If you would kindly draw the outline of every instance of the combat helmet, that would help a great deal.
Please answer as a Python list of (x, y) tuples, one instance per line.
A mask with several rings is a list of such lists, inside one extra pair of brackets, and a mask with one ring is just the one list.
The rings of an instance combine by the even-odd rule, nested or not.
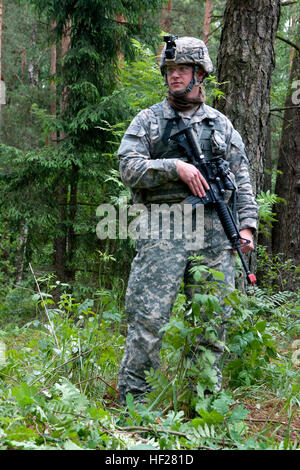
[(167, 83), (166, 72), (166, 66), (178, 64), (193, 65), (194, 67), (194, 72), (192, 80), (186, 89), (174, 92), (175, 95), (184, 95), (188, 93), (192, 90), (193, 86), (198, 85), (197, 74), (200, 67), (204, 70), (206, 75), (213, 73), (213, 65), (209, 56), (207, 48), (205, 44), (202, 40), (192, 37), (185, 37), (179, 38), (176, 36), (168, 35), (170, 36), (164, 36), (164, 40), (166, 43), (161, 54), (160, 61), (160, 70), (165, 79), (166, 84)]

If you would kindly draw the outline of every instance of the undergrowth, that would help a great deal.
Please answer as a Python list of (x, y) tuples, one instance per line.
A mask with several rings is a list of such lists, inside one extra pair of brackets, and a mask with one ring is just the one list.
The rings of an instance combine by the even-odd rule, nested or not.
[[(135, 403), (131, 395), (127, 395), (127, 408), (122, 407), (118, 398), (117, 377), (120, 362), (125, 348), (126, 324), (122, 300), (117, 292), (101, 289), (91, 298), (79, 303), (69, 292), (68, 286), (60, 285), (62, 292), (58, 303), (54, 304), (52, 293), (56, 286), (51, 279), (38, 279), (39, 291), (34, 293), (27, 289), (14, 289), (2, 301), (0, 313), (0, 449), (110, 449), (205, 449), (209, 450), (230, 449), (297, 449), (300, 424), (297, 415), (299, 404), (299, 385), (297, 381), (299, 364), (299, 325), (298, 321), (299, 297), (293, 292), (272, 292), (268, 289), (256, 287), (252, 296), (236, 291), (225, 294), (225, 301), (234, 310), (228, 324), (228, 336), (223, 364), (224, 374), (222, 391), (215, 393), (216, 373), (212, 367), (214, 359), (210, 351), (201, 346), (197, 354), (191, 354), (204, 327), (199, 311), (200, 299), (207, 317), (206, 334), (215, 337), (220, 315), (216, 291), (221, 273), (211, 272), (213, 280), (204, 282), (205, 294), (200, 292), (192, 305), (188, 316), (185, 296), (182, 292), (177, 297), (171, 319), (165, 327), (160, 370), (147, 372), (147, 381), (153, 387), (143, 403)], [(272, 400), (276, 405), (271, 415), (266, 415), (265, 403)], [(15, 305), (32, 313), (22, 314), (13, 308), (15, 298)], [(196, 277), (207, 268), (200, 265), (193, 273)]]

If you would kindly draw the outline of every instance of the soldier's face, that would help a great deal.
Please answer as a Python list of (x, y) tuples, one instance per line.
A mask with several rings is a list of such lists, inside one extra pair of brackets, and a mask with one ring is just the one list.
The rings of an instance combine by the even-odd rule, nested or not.
[(184, 90), (189, 84), (192, 79), (193, 75), (193, 67), (185, 65), (178, 65), (174, 66), (168, 66), (166, 71), (168, 84), (170, 91), (177, 91)]
[[(188, 65), (169, 65), (166, 70), (168, 85), (170, 91), (177, 91), (184, 90), (189, 84), (193, 77), (193, 67)], [(194, 86), (190, 93), (187, 94), (187, 97), (194, 98), (198, 96), (199, 92), (199, 86)], [(197, 74), (197, 77), (199, 81), (203, 78), (205, 74), (204, 70), (200, 69)]]

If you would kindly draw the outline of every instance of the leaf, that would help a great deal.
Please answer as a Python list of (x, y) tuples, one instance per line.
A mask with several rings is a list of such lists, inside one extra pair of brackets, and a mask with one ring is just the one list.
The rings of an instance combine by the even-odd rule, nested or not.
[(212, 405), (214, 409), (220, 413), (225, 416), (228, 413), (229, 409), (229, 404), (232, 403), (232, 398), (227, 395), (224, 393), (221, 397), (215, 400)]
[(57, 448), (45, 445), (37, 445), (33, 440), (23, 441), (25, 440), (20, 441), (12, 440), (10, 442), (10, 446), (11, 446), (22, 449), (23, 450), (48, 450)]
[(32, 300), (36, 301), (37, 300), (41, 300), (43, 298), (52, 298), (52, 295), (47, 293), (41, 293), (41, 296), (39, 293), (35, 293), (37, 294), (32, 295)]
[(134, 412), (135, 405), (134, 404), (134, 398), (132, 394), (130, 393), (129, 392), (126, 396), (126, 404), (129, 411)]
[(202, 418), (194, 418), (191, 422), (194, 428), (197, 429), (199, 427), (204, 425), (204, 419)]
[(201, 313), (201, 309), (199, 303), (193, 302), (192, 307), (192, 311), (193, 315), (197, 317), (198, 315), (200, 318)]
[(12, 396), (15, 397), (19, 405), (23, 407), (34, 403), (34, 397), (38, 390), (34, 387), (30, 387), (25, 383), (21, 383), (19, 387), (14, 387), (12, 390)]
[(211, 268), (210, 271), (210, 272), (215, 280), (224, 281), (224, 273), (220, 271), (215, 270)]
[(198, 426), (196, 429), (193, 429), (193, 433), (197, 440), (203, 438), (207, 438), (214, 437), (215, 432), (213, 426), (209, 427), (207, 423), (203, 423), (205, 424), (203, 425)]
[(200, 281), (202, 277), (200, 272), (199, 271), (195, 271), (193, 274), (194, 280), (198, 282)]
[(257, 331), (257, 332), (261, 333), (265, 331), (267, 323), (264, 319), (263, 321), (260, 321), (256, 323), (255, 328)]
[(138, 444), (129, 448), (128, 450), (157, 450), (157, 448), (150, 444), (146, 444), (143, 443), (139, 444)]
[(23, 425), (20, 425), (14, 428), (6, 430), (7, 439), (21, 442), (26, 441), (30, 441), (38, 437), (37, 433), (33, 430), (30, 428)]
[(213, 410), (210, 412), (207, 411), (202, 408), (198, 409), (196, 405), (196, 410), (199, 414), (203, 418), (205, 423), (209, 425), (214, 424), (222, 423), (224, 420), (224, 416), (217, 411), (215, 410)]
[(64, 444), (63, 448), (65, 449), (63, 450), (82, 450), (82, 448), (77, 445), (77, 444), (70, 440), (67, 440)]
[(63, 378), (60, 383), (55, 383), (55, 388), (62, 393), (61, 402), (73, 407), (72, 408), (76, 411), (81, 411), (85, 410), (88, 406), (88, 401), (87, 397), (78, 390), (76, 386), (71, 383), (65, 378)]
[(245, 409), (243, 405), (239, 405), (238, 408), (233, 408), (231, 416), (228, 421), (230, 423), (235, 423), (242, 420), (246, 418), (249, 413), (250, 412), (246, 409)]
[(240, 437), (241, 438), (246, 433), (247, 429), (247, 427), (243, 421), (239, 421), (232, 424), (231, 423), (230, 433), (233, 437), (234, 436), (236, 440), (239, 435)]
[(78, 314), (80, 315), (82, 313), (88, 313), (89, 309), (93, 307), (94, 303), (94, 301), (90, 299), (86, 299), (83, 303), (79, 305), (78, 310)]
[(195, 302), (199, 303), (206, 306), (211, 310), (217, 310), (220, 304), (219, 300), (216, 296), (209, 294), (195, 294)]

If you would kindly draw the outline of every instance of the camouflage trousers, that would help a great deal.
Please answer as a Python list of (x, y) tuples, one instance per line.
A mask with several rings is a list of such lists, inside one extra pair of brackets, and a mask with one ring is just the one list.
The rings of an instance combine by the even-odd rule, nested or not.
[[(188, 258), (195, 254), (204, 256), (203, 264), (210, 268), (224, 272), (224, 284), (230, 288), (234, 288), (234, 255), (231, 249), (210, 248), (200, 249), (196, 252), (188, 249), (184, 239), (166, 240), (162, 239), (150, 240), (138, 240), (137, 245), (138, 252), (133, 262), (126, 294), (126, 309), (128, 324), (128, 329), (125, 353), (122, 360), (119, 373), (119, 391), (121, 400), (125, 404), (126, 394), (130, 393), (136, 398), (142, 397), (145, 393), (149, 392), (149, 387), (145, 380), (144, 370), (160, 368), (160, 351), (162, 343), (162, 335), (159, 331), (169, 320), (173, 305), (183, 280), (186, 285), (195, 283), (190, 274), (191, 262)], [(215, 344), (206, 342), (203, 336), (201, 344), (208, 348), (215, 354), (218, 379), (220, 389), (222, 380), (221, 372), (217, 367), (217, 363), (224, 352), (225, 328), (223, 325), (218, 333), (219, 339)], [(224, 305), (223, 309), (225, 322), (230, 313), (230, 308)], [(186, 289), (187, 298), (192, 294)]]

